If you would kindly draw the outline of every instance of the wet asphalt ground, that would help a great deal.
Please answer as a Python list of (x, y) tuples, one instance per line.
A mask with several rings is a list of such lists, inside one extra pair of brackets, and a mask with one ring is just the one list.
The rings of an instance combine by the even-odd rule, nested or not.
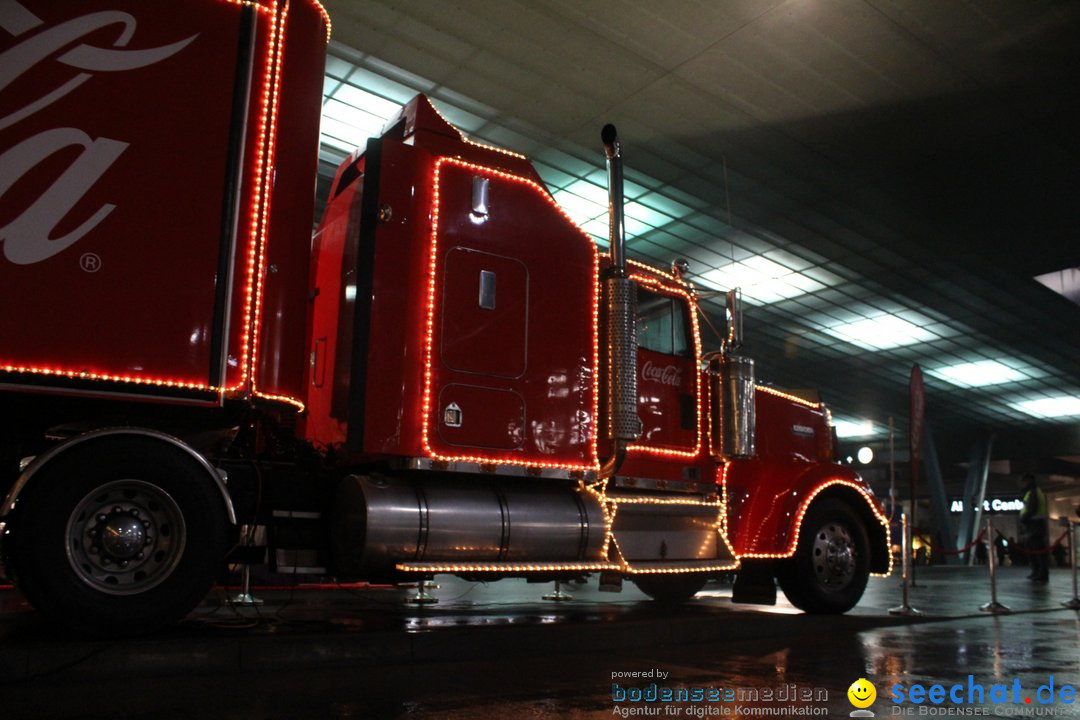
[(876, 700), (866, 709), (878, 718), (903, 716), (1080, 717), (1080, 699), (1070, 702), (1069, 687), (1080, 690), (1080, 614), (1060, 605), (1074, 596), (1070, 571), (1054, 568), (1048, 586), (1028, 583), (1025, 568), (1004, 568), (999, 573), (998, 600), (1014, 612), (994, 616), (978, 609), (991, 599), (986, 568), (920, 567), (909, 603), (924, 614), (902, 618), (887, 611), (901, 603), (898, 577), (873, 579), (860, 605), (843, 617), (804, 616), (781, 599), (775, 607), (735, 605), (728, 586), (712, 582), (693, 602), (674, 608), (657, 606), (626, 583), (622, 594), (600, 593), (595, 583), (563, 586), (574, 598), (561, 603), (541, 599), (553, 586), (514, 580), (482, 585), (439, 575), (436, 605), (409, 605), (417, 590), (360, 586), (255, 590), (263, 604), (256, 609), (229, 606), (236, 588), (220, 588), (177, 628), (133, 641), (94, 641), (74, 638), (48, 624), (11, 589), (0, 589), (0, 718), (444, 718), (448, 720), (514, 718), (711, 717), (850, 717), (849, 686), (862, 676), (876, 689)]

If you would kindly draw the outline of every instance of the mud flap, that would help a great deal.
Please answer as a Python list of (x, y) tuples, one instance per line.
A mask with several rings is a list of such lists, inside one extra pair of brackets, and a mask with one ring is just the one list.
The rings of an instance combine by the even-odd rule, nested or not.
[(736, 603), (749, 604), (775, 605), (777, 597), (776, 584), (772, 564), (767, 563), (744, 562), (738, 573), (734, 584), (732, 601)]

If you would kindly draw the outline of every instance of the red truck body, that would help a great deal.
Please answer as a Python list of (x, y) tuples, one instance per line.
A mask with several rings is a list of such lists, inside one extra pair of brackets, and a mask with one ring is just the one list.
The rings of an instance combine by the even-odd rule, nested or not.
[[(225, 541), (224, 526), (271, 527), (270, 565), (298, 567), (306, 546), (282, 538), (315, 536), (309, 570), (341, 576), (394, 577), (441, 572), (558, 577), (597, 571), (631, 578), (655, 597), (688, 597), (709, 575), (736, 571), (749, 599), (778, 579), (795, 604), (813, 611), (842, 611), (856, 602), (869, 572), (889, 571), (885, 520), (866, 483), (836, 462), (829, 413), (821, 403), (763, 386), (730, 368), (751, 366), (730, 351), (705, 354), (698, 325), (697, 290), (679, 273), (619, 259), (601, 249), (560, 209), (525, 156), (468, 140), (420, 96), (338, 169), (318, 231), (310, 238), (323, 61), (329, 18), (312, 2), (192, 0), (147, 8), (129, 0), (59, 4), (8, 3), (1, 24), (11, 37), (0, 52), (17, 72), (2, 91), (9, 113), (0, 120), (0, 305), (0, 392), (13, 412), (1, 427), (0, 560), (38, 606), (121, 632), (123, 606), (179, 586), (190, 604), (212, 575), (189, 547), (199, 532)], [(617, 275), (632, 288), (636, 418), (641, 428), (632, 441), (620, 440), (610, 413), (613, 355), (608, 279)], [(147, 560), (134, 544), (97, 539), (119, 529), (160, 550)], [(73, 464), (95, 467), (85, 480), (59, 475)], [(184, 609), (171, 605), (146, 621), (148, 627)], [(312, 521), (298, 534), (280, 528), (299, 517)], [(160, 530), (181, 526), (183, 541), (164, 541)], [(53, 517), (71, 518), (66, 531), (47, 533)], [(61, 588), (102, 594), (60, 600)], [(191, 513), (201, 506), (221, 515), (217, 523)], [(35, 569), (51, 557), (60, 575)], [(144, 458), (114, 468), (118, 454)]]

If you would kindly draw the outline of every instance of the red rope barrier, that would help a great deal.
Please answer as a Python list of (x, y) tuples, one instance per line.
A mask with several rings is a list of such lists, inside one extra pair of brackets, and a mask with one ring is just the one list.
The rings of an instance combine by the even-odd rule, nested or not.
[[(1043, 548), (1034, 550), (1025, 548), (1017, 542), (1010, 543), (1010, 548), (1015, 548), (1017, 552), (1026, 555), (1035, 555), (1048, 554), (1068, 535), (1068, 531), (1064, 531), (1059, 538), (1049, 545)], [(983, 540), (985, 533), (985, 527), (975, 539), (963, 547), (955, 550), (945, 549), (940, 549), (936, 551), (944, 555), (956, 555), (961, 554), (971, 549)], [(933, 544), (926, 535), (919, 533), (914, 536), (918, 538), (926, 545), (932, 548)], [(995, 530), (998, 537), (1006, 538), (1000, 531)]]
[(976, 538), (962, 548), (954, 551), (948, 550), (944, 550), (942, 551), (948, 554), (961, 554), (973, 548), (983, 541), (986, 530), (982, 528)]
[[(1031, 549), (1025, 548), (1019, 543), (1014, 543), (1010, 546), (1015, 546), (1016, 550), (1021, 554), (1030, 556), (1047, 554), (1053, 551), (1053, 548), (1059, 544), (1069, 534), (1067, 529), (1056, 540), (1046, 547), (1038, 549)], [(1000, 531), (996, 531), (999, 536), (1004, 537)]]

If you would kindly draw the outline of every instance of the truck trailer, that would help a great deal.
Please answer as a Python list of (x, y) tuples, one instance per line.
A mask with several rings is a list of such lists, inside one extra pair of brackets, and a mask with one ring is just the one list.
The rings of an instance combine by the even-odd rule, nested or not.
[(268, 571), (377, 582), (417, 581), (445, 572), (480, 581), (514, 577), (557, 582), (599, 574), (607, 585), (629, 580), (658, 602), (684, 602), (714, 577), (734, 577), (734, 601), (775, 603), (777, 583), (794, 605), (809, 613), (842, 613), (858, 603), (870, 575), (891, 570), (888, 523), (867, 482), (840, 462), (829, 410), (817, 398), (756, 383), (752, 359), (740, 354), (742, 326), (737, 290), (730, 291), (718, 349), (705, 352), (700, 324), (704, 294), (690, 279), (684, 261), (660, 268), (628, 257), (622, 219), (622, 149), (614, 126), (600, 132), (610, 187), (610, 239), (603, 249), (560, 209), (526, 155), (469, 139), (420, 95), (339, 166), (320, 222), (312, 235), (323, 72), (331, 19), (315, 0), (171, 0), (149, 6), (136, 0), (11, 0), (1, 4), (0, 177), (0, 570), (42, 614), (81, 632), (127, 636), (166, 626), (192, 610), (231, 566), (262, 564)]

